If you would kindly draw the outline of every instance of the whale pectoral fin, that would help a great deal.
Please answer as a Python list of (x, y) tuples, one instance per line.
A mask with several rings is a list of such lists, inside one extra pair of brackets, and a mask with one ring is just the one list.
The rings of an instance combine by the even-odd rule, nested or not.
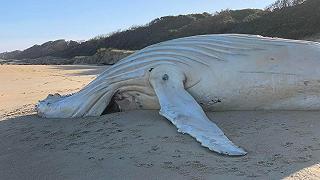
[(168, 74), (164, 74), (162, 78), (151, 78), (150, 81), (154, 89), (159, 101), (161, 107), (160, 114), (165, 117), (170, 121), (177, 127), (179, 132), (187, 133), (193, 137), (202, 144), (201, 145), (206, 147), (213, 151), (223, 154), (235, 156), (244, 155), (247, 153), (242, 149), (233, 144), (224, 134), (220, 128), (214, 123), (208, 119), (201, 107), (189, 93), (184, 89), (183, 80), (176, 80), (177, 77), (172, 77)]

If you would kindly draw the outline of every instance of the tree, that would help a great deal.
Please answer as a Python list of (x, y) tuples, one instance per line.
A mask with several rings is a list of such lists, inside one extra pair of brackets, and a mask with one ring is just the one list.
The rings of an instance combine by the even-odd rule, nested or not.
[(272, 11), (279, 10), (285, 8), (295, 6), (303, 3), (307, 0), (277, 0), (277, 1), (267, 7), (266, 10)]

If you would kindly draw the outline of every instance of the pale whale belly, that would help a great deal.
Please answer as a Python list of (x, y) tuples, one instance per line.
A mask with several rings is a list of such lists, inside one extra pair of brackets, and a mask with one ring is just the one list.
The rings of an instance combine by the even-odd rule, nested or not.
[[(214, 84), (217, 86), (211, 86), (207, 89), (203, 88), (203, 86), (208, 86), (201, 83), (190, 89), (188, 91), (206, 111), (241, 110), (320, 110), (320, 81), (313, 79), (297, 77), (294, 75), (268, 74), (258, 73), (258, 76), (247, 78), (249, 77), (240, 73), (235, 73), (239, 76), (236, 78), (240, 81), (233, 80), (227, 81), (225, 86), (221, 86), (223, 84)], [(239, 86), (232, 86), (231, 83), (237, 83)]]

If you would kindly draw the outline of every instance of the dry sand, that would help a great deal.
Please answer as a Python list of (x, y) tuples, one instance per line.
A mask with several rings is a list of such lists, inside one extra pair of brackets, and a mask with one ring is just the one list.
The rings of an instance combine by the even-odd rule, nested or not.
[(28, 66), (2, 65), (0, 71), (0, 179), (76, 179), (204, 179), (320, 179), (320, 112), (230, 112), (208, 113), (209, 117), (216, 122), (233, 141), (248, 151), (248, 155), (241, 157), (230, 157), (218, 155), (201, 146), (190, 136), (178, 133), (175, 127), (155, 111), (136, 111), (111, 114), (100, 117), (73, 119), (43, 119), (34, 114), (33, 107), (37, 100), (42, 99), (48, 94), (57, 92), (64, 93), (78, 90), (95, 77), (105, 67), (89, 66)]

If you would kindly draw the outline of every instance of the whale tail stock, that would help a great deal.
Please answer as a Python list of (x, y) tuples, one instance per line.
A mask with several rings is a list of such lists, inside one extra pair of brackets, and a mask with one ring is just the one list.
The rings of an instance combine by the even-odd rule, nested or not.
[(184, 88), (184, 83), (185, 78), (183, 72), (180, 72), (173, 68), (163, 67), (165, 68), (156, 68), (150, 76), (150, 82), (158, 98), (161, 107), (160, 114), (165, 117), (177, 127), (179, 132), (186, 133), (190, 135), (200, 142), (202, 146), (209, 148), (211, 150), (221, 154), (235, 156), (246, 155), (245, 151), (235, 145), (226, 137), (222, 131), (216, 124), (209, 120), (199, 104), (195, 100)]

